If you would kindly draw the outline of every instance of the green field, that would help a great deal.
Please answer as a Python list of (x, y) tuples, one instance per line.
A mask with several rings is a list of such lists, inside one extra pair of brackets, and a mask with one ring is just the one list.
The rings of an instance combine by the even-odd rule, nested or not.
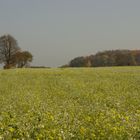
[(85, 68), (80, 69), (76, 68), (70, 69), (35, 69), (3, 70), (0, 71), (0, 140), (14, 140), (18, 139), (27, 140), (74, 140), (115, 140), (140, 139), (140, 67), (116, 67), (112, 68)]

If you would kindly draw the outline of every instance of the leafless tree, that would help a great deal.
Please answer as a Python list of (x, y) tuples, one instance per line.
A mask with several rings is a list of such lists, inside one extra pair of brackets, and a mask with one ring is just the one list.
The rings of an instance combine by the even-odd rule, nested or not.
[(20, 51), (20, 47), (19, 49), (17, 42), (14, 37), (8, 34), (9, 35), (4, 35), (0, 37), (0, 63), (4, 63), (4, 68), (9, 68), (13, 65), (12, 60), (14, 55), (19, 51)]

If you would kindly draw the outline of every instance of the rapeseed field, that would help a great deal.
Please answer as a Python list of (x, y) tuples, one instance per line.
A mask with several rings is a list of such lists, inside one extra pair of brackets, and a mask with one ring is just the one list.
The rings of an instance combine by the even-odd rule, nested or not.
[(59, 68), (45, 69), (22, 69), (0, 70), (0, 140), (72, 140), (125, 140), (140, 139), (140, 67), (112, 67), (108, 68), (69, 68), (63, 69)]

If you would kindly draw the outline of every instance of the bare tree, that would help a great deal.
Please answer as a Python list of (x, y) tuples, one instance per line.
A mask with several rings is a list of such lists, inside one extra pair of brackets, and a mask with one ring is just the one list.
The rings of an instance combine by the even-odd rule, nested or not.
[(12, 60), (14, 55), (21, 49), (19, 48), (17, 42), (14, 37), (8, 34), (9, 35), (4, 35), (0, 37), (0, 63), (4, 63), (4, 68), (10, 68), (13, 64)]

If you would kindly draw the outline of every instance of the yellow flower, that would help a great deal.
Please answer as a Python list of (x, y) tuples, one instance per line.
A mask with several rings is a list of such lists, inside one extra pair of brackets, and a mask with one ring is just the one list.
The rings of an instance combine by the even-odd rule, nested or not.
[(14, 132), (15, 129), (11, 127), (9, 129), (10, 132)]
[(90, 122), (91, 121), (91, 117), (89, 115), (88, 117), (87, 115), (86, 120)]
[(51, 114), (50, 118), (53, 122), (54, 118)]
[(95, 138), (96, 136), (93, 132), (92, 134), (92, 138)]
[(85, 134), (86, 130), (84, 127), (81, 127), (80, 130), (81, 134)]

